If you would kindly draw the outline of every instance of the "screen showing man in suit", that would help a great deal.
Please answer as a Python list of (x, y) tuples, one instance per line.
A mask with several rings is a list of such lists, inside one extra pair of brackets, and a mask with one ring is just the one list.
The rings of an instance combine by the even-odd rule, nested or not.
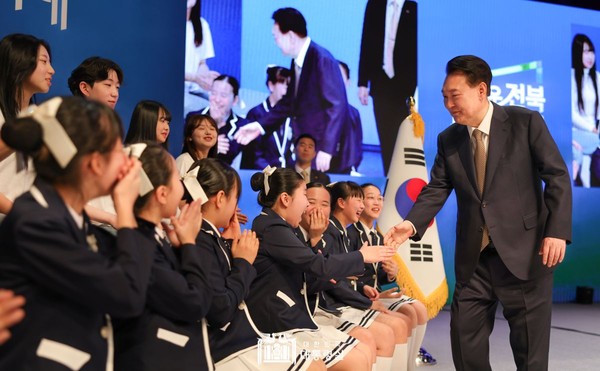
[(294, 137), (307, 132), (317, 140), (317, 155), (314, 163), (318, 171), (338, 170), (331, 167), (332, 159), (339, 156), (338, 147), (340, 134), (347, 124), (348, 106), (345, 87), (337, 61), (329, 51), (315, 42), (308, 36), (307, 23), (303, 15), (296, 8), (280, 8), (272, 14), (273, 23), (272, 32), (275, 43), (284, 55), (292, 58), (290, 69), (292, 73), (290, 87), (280, 103), (258, 122), (247, 125), (236, 134), (236, 139), (244, 146), (261, 134), (273, 132), (281, 126), (281, 119), (291, 116), (292, 130)]

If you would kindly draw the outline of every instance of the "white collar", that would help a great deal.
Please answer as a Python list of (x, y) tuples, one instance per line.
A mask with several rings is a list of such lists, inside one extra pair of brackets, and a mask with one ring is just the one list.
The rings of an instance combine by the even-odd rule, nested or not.
[(311, 38), (307, 36), (305, 39), (304, 43), (300, 49), (298, 54), (296, 58), (294, 58), (294, 62), (301, 68), (303, 68), (304, 61), (311, 41)]
[(400, 10), (401, 10), (404, 4), (405, 0), (388, 0), (388, 7), (392, 5), (394, 4), (392, 3), (397, 3), (398, 5)]
[(310, 241), (309, 235), (308, 231), (307, 231), (300, 225), (299, 224), (299, 228), (304, 237), (304, 238), (306, 241)]
[(84, 225), (84, 219), (83, 215), (78, 213), (69, 205), (65, 203), (69, 212), (77, 226), (81, 229), (83, 229)]
[(489, 106), (485, 116), (479, 126), (477, 127), (468, 126), (468, 129), (470, 137), (472, 137), (472, 134), (475, 129), (477, 129), (484, 133), (484, 134), (489, 135), (491, 126), (491, 121), (493, 113), (493, 103), (489, 101), (488, 102)]
[(300, 166), (296, 164), (295, 166), (295, 170), (299, 173), (302, 173), (302, 171), (306, 171), (310, 176), (311, 168), (310, 166), (304, 169), (300, 167)]
[(222, 237), (220, 233), (218, 228), (215, 227), (213, 223), (212, 224), (209, 220), (205, 219), (202, 219), (205, 221), (209, 224), (212, 229), (217, 235), (220, 239)]
[(376, 231), (373, 225), (373, 228), (368, 227), (362, 220), (359, 220), (359, 222), (362, 226), (365, 232), (366, 233), (368, 234), (372, 231), (376, 233)]

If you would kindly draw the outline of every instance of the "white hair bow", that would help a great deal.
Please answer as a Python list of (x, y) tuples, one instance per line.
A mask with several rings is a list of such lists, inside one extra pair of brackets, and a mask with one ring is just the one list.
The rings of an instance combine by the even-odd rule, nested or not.
[(61, 124), (56, 118), (56, 114), (63, 100), (59, 97), (55, 97), (38, 106), (33, 105), (25, 112), (19, 115), (19, 117), (32, 117), (41, 125), (43, 134), (43, 140), (51, 153), (61, 167), (65, 168), (77, 153), (77, 149)]
[[(142, 167), (140, 170), (140, 184), (139, 195), (143, 196), (150, 192), (155, 188), (151, 181)], [(127, 155), (131, 157), (135, 157), (139, 159), (146, 148), (148, 144), (144, 143), (134, 143), (125, 148), (124, 150)]]
[(264, 168), (262, 172), (263, 172), (264, 176), (264, 181), (265, 195), (269, 195), (268, 194), (270, 190), (269, 182), (269, 178), (274, 172), (277, 168), (275, 167), (271, 167), (269, 164), (268, 166)]
[(197, 178), (199, 170), (199, 166), (196, 166), (195, 168), (189, 171), (182, 177), (182, 181), (185, 187), (190, 194), (193, 200), (197, 200), (200, 199), (202, 205), (206, 203), (209, 200)]

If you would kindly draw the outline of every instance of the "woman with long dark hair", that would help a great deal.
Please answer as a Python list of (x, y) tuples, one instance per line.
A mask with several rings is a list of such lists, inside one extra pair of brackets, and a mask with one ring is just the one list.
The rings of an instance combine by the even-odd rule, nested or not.
[(573, 176), (576, 182), (584, 187), (590, 187), (590, 177), (591, 155), (597, 150), (600, 143), (598, 125), (600, 117), (598, 87), (600, 75), (596, 70), (595, 55), (595, 47), (589, 37), (583, 34), (576, 34), (572, 43), (572, 104)]
[[(48, 43), (31, 35), (21, 34), (11, 34), (0, 40), (0, 128), (7, 121), (15, 119), (17, 115), (28, 107), (36, 93), (47, 93), (50, 89), (52, 78), (55, 72), (51, 64), (51, 51)], [(29, 189), (34, 179), (33, 169), (28, 167), (22, 171), (16, 172), (17, 166), (17, 156), (0, 138), (0, 214), (6, 214), (10, 209), (15, 198)]]
[(125, 139), (125, 144), (129, 144), (146, 141), (156, 142), (168, 150), (168, 138), (170, 131), (171, 114), (166, 106), (157, 101), (147, 100), (142, 100), (136, 106), (133, 112), (128, 130)]

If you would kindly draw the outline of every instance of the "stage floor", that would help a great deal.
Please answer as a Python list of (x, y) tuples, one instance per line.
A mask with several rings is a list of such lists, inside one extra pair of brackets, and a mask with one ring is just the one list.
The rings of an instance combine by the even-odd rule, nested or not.
[[(562, 371), (566, 370), (577, 371), (595, 371), (600, 369), (600, 303), (590, 305), (572, 304), (554, 304), (553, 309), (549, 371)], [(419, 369), (437, 371), (454, 370), (451, 355), (449, 330), (450, 316), (449, 308), (445, 308), (438, 316), (429, 322), (423, 345), (439, 362), (434, 366), (421, 366)], [(513, 360), (508, 338), (509, 329), (499, 307), (496, 317), (495, 327), (490, 340), (491, 365), (494, 371), (514, 371), (516, 367)]]

